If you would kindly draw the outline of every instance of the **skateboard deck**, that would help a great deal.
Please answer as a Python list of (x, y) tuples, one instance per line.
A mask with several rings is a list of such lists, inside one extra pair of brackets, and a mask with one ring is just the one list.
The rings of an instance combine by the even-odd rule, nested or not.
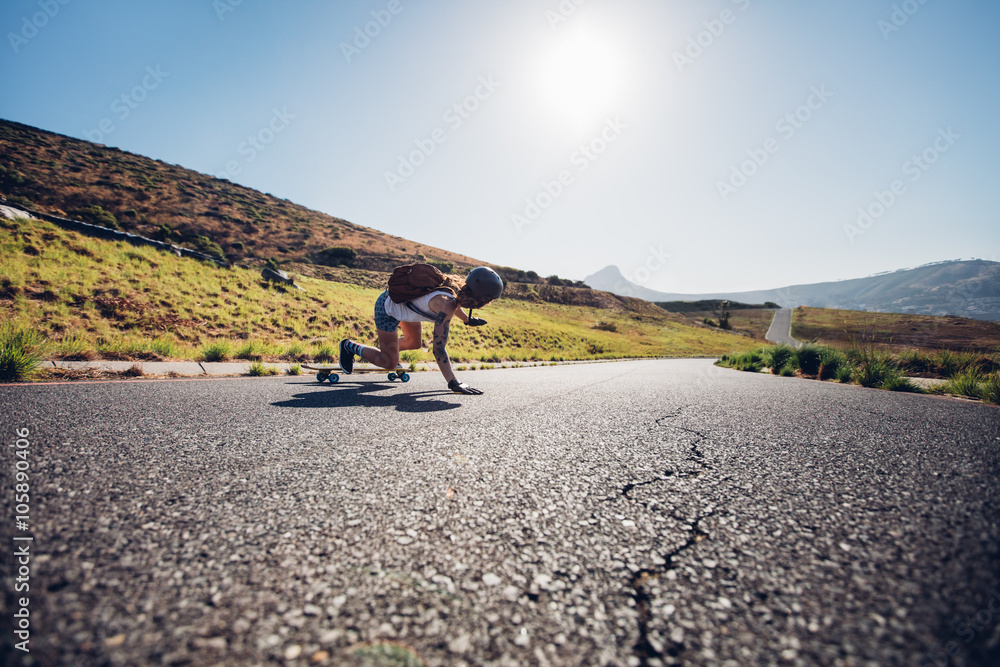
[[(309, 365), (303, 364), (302, 368), (317, 372), (316, 379), (320, 382), (328, 381), (331, 383), (335, 383), (339, 382), (341, 374), (345, 374), (342, 368), (338, 365)], [(387, 377), (389, 381), (394, 381), (398, 380), (404, 383), (410, 381), (410, 376), (406, 371), (404, 367), (400, 365), (393, 371), (388, 372)], [(358, 364), (354, 368), (351, 374), (370, 373), (386, 373), (386, 369), (375, 366)]]

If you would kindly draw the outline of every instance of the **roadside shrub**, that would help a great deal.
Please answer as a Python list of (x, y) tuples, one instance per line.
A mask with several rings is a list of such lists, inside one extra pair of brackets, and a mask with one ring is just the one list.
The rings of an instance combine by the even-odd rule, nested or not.
[(981, 387), (984, 379), (980, 373), (974, 369), (970, 369), (954, 374), (943, 386), (944, 392), (955, 395), (973, 398), (981, 398)]
[(822, 361), (822, 352), (821, 348), (811, 345), (805, 345), (794, 351), (794, 358), (796, 363), (805, 375), (817, 375)]
[(868, 351), (863, 353), (854, 370), (853, 379), (865, 387), (881, 387), (896, 371), (890, 360), (885, 354), (874, 351)]
[(822, 380), (826, 380), (835, 378), (839, 379), (839, 373), (842, 368), (849, 367), (849, 363), (845, 355), (838, 350), (831, 348), (824, 348), (821, 353), (820, 358), (820, 365), (818, 371), (818, 379)]
[(280, 373), (280, 369), (275, 366), (268, 366), (259, 361), (255, 361), (249, 366), (248, 375), (257, 377), (264, 376), (273, 376)]
[(783, 377), (792, 377), (795, 375), (795, 371), (794, 367), (790, 364), (786, 364), (780, 369), (779, 375)]
[(897, 364), (899, 368), (904, 374), (917, 376), (934, 372), (935, 366), (933, 357), (921, 351), (911, 349), (900, 352), (897, 356)]
[(764, 366), (764, 361), (761, 349), (747, 352), (741, 353), (730, 356), (727, 363), (728, 366), (737, 370), (748, 372), (760, 372)]
[(72, 333), (64, 336), (57, 344), (55, 356), (62, 360), (83, 361), (92, 361), (98, 359), (99, 356), (90, 343), (79, 333)]
[(980, 389), (980, 397), (985, 401), (996, 404), (1000, 404), (1000, 373), (994, 373), (986, 378)]
[(228, 341), (220, 340), (207, 344), (202, 348), (201, 353), (202, 360), (208, 362), (220, 362), (228, 360), (232, 354), (232, 346)]
[(177, 343), (173, 339), (166, 337), (160, 337), (152, 341), (150, 345), (151, 351), (163, 358), (174, 358), (179, 356)]
[(39, 334), (32, 330), (5, 324), (0, 330), (0, 382), (21, 382), (29, 379), (36, 374), (43, 360), (45, 342)]
[(835, 374), (835, 377), (838, 382), (846, 384), (852, 381), (854, 373), (854, 368), (849, 363), (845, 363), (838, 368)]
[[(780, 374), (794, 355), (795, 351), (791, 346), (783, 344), (779, 344), (765, 351), (764, 359), (773, 374)], [(794, 372), (794, 365), (791, 370)]]
[(882, 389), (891, 391), (917, 393), (923, 393), (920, 387), (919, 387), (900, 373), (897, 372), (888, 376), (882, 385)]
[(297, 376), (301, 375), (302, 371), (301, 365), (297, 363), (292, 363), (287, 370), (287, 375)]

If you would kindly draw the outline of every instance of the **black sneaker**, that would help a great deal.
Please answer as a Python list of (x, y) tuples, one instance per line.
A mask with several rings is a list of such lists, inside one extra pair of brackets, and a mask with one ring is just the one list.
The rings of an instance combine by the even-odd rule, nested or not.
[(341, 368), (345, 374), (350, 374), (353, 372), (354, 354), (348, 351), (346, 345), (349, 341), (345, 339), (340, 342), (340, 351), (339, 362)]

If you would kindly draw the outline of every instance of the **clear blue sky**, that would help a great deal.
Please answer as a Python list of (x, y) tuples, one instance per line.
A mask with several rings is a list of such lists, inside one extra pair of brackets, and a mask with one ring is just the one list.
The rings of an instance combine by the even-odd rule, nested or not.
[(510, 0), (499, 2), (388, 0), (347, 2), (6, 0), (0, 9), (2, 94), (0, 117), (117, 147), (231, 180), (379, 230), (502, 264), (579, 279), (612, 263), (649, 288), (678, 292), (745, 290), (852, 277), (959, 257), (1000, 258), (1000, 3), (984, 0), (704, 0)]

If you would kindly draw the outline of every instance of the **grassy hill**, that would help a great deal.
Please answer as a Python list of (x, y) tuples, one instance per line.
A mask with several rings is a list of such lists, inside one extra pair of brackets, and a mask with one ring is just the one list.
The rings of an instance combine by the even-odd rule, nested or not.
[[(234, 358), (274, 360), (323, 360), (335, 355), (336, 343), (347, 335), (368, 343), (376, 340), (371, 311), (386, 276), (353, 269), (357, 285), (301, 275), (295, 277), (306, 291), (266, 283), (256, 268), (222, 267), (146, 247), (86, 237), (39, 220), (0, 220), (0, 317), (37, 332), (50, 341), (47, 357), (70, 359), (199, 359), (221, 349)], [(450, 349), (455, 362), (542, 361), (631, 357), (716, 355), (753, 346), (753, 340), (680, 323), (677, 317), (645, 302), (577, 288), (523, 285), (480, 312), (491, 324), (482, 328), (453, 327)], [(539, 292), (546, 289), (562, 290), (581, 300), (576, 306), (545, 301)], [(406, 353), (408, 362), (432, 360), (429, 351)]]
[(800, 340), (811, 341), (840, 348), (875, 345), (889, 349), (937, 349), (986, 353), (1000, 353), (1000, 323), (959, 317), (885, 313), (875, 313), (833, 309), (803, 307), (793, 309), (792, 336)]
[(346, 264), (373, 270), (390, 270), (394, 266), (424, 259), (453, 265), (458, 269), (485, 264), (478, 260), (383, 233), (217, 178), (156, 160), (0, 119), (0, 192), (15, 205), (118, 229), (223, 256), (229, 261), (250, 263), (270, 259), (277, 262), (296, 261), (328, 265)]

